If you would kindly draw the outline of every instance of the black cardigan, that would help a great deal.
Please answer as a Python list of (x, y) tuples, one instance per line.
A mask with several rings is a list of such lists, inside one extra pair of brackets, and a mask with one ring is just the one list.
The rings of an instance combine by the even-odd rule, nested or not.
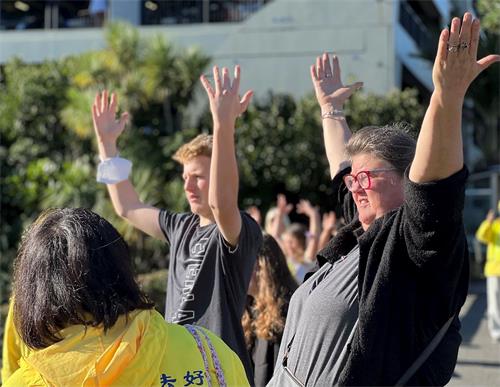
[[(457, 315), (466, 298), (469, 279), (468, 249), (462, 220), (467, 172), (465, 166), (462, 170), (443, 180), (422, 184), (415, 184), (408, 179), (408, 170), (405, 176), (405, 199), (403, 205), (373, 222), (365, 233), (360, 226), (352, 197), (343, 186), (342, 177), (350, 168), (342, 170), (332, 181), (337, 200), (343, 200), (347, 224), (328, 245), (318, 255), (319, 263), (332, 262), (346, 254), (359, 242), (360, 256), (358, 284), (359, 322), (352, 341), (346, 365), (343, 369), (339, 381), (339, 385), (394, 385), (419, 355), (438, 331), (452, 315)], [(459, 333), (460, 323), (456, 317), (441, 343), (408, 384), (413, 385), (445, 385), (450, 379), (456, 363), (461, 337)]]

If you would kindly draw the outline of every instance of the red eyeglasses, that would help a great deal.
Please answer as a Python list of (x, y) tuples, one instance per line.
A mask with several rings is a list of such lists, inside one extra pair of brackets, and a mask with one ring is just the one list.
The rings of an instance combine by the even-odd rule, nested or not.
[(396, 168), (379, 168), (377, 169), (367, 170), (358, 172), (356, 175), (348, 174), (343, 177), (344, 182), (349, 191), (354, 191), (354, 183), (358, 183), (361, 188), (366, 190), (371, 188), (371, 176), (381, 172), (385, 172), (397, 170)]

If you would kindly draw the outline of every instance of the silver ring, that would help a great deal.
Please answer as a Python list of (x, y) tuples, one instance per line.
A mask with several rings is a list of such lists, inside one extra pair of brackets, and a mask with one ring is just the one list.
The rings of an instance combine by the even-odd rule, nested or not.
[(456, 45), (448, 45), (447, 49), (449, 53), (450, 52), (454, 52), (452, 53), (458, 52), (458, 50), (460, 45), (458, 44)]
[(460, 45), (460, 49), (467, 49), (470, 45), (469, 43), (465, 42), (461, 42)]
[(325, 73), (324, 77), (326, 78), (330, 78), (333, 76), (331, 74)]

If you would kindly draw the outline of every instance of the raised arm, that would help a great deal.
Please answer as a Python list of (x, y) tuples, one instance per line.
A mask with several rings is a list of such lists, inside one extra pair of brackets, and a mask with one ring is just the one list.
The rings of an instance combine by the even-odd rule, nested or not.
[(218, 227), (227, 242), (233, 246), (237, 245), (241, 229), (241, 217), (238, 207), (238, 198), (239, 178), (235, 152), (234, 135), (236, 118), (247, 110), (253, 91), (247, 91), (241, 100), (239, 99), (240, 67), (236, 65), (234, 79), (231, 84), (228, 68), (223, 68), (221, 78), (218, 67), (214, 66), (213, 70), (215, 90), (203, 74), (201, 80), (209, 99), (213, 122), (213, 145), (210, 172), (209, 203)]
[(474, 19), (468, 11), (464, 16), (462, 21), (458, 18), (452, 19), (451, 30), (446, 29), (441, 32), (437, 53), (433, 69), (433, 75), (434, 90), (422, 124), (421, 130), (418, 138), (415, 157), (410, 169), (409, 176), (412, 181), (422, 183), (439, 180), (447, 177), (460, 170), (464, 166), (461, 130), (462, 106), (467, 89), (477, 75), (495, 62), (500, 61), (500, 55), (490, 55), (478, 61), (477, 56), (480, 28), (479, 19)]
[[(107, 188), (109, 193), (116, 213), (121, 217), (127, 220), (135, 227), (156, 238), (164, 240), (165, 238), (159, 226), (159, 209), (145, 204), (140, 200), (131, 182), (127, 179), (114, 184), (107, 184)], [(116, 119), (117, 97), (113, 92), (110, 99), (107, 91), (105, 89), (101, 94), (97, 93), (92, 109), (92, 114), (94, 127), (97, 139), (100, 159), (105, 160), (117, 157), (118, 153), (116, 143), (118, 138), (123, 131), (129, 115), (125, 112), (118, 120)]]
[(269, 229), (265, 231), (275, 238), (278, 243), (281, 243), (281, 236), (285, 231), (286, 227), (285, 223), (285, 219), (293, 209), (294, 205), (287, 202), (286, 196), (283, 194), (278, 194), (277, 197), (276, 207), (276, 211), (269, 228)]
[(278, 194), (277, 196), (276, 211), (274, 215), (271, 220), (269, 227), (267, 227), (265, 231), (269, 234), (275, 239), (282, 251), (286, 251), (282, 240), (282, 234), (286, 231), (285, 218), (293, 210), (294, 206), (293, 204), (287, 202), (286, 196), (283, 194)]
[(346, 100), (358, 89), (364, 84), (360, 82), (344, 86), (341, 80), (339, 61), (337, 56), (333, 56), (331, 64), (328, 54), (326, 53), (316, 59), (316, 64), (311, 66), (310, 70), (317, 100), (321, 108), (323, 131), (326, 153), (329, 164), (332, 179), (340, 170), (348, 165), (345, 155), (345, 145), (351, 136), (351, 132), (347, 124), (343, 111), (343, 107)]
[(308, 234), (306, 249), (304, 255), (306, 260), (310, 262), (314, 262), (318, 249), (319, 235), (321, 231), (321, 220), (318, 208), (312, 206), (308, 200), (300, 200), (296, 207), (297, 209), (297, 213), (306, 215), (309, 220), (309, 236)]
[(319, 240), (318, 245), (318, 251), (322, 250), (328, 243), (332, 237), (332, 235), (335, 230), (336, 225), (337, 221), (336, 215), (334, 211), (331, 211), (324, 214), (322, 220), (322, 229)]

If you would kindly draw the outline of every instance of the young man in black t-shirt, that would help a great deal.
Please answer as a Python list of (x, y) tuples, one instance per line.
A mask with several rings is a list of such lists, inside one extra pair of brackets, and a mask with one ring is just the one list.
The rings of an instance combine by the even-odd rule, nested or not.
[(259, 226), (247, 215), (238, 209), (238, 174), (234, 144), (235, 119), (247, 109), (253, 92), (248, 91), (240, 101), (238, 93), (241, 72), (237, 65), (232, 83), (227, 68), (222, 69), (222, 77), (217, 66), (213, 69), (215, 85), (214, 89), (203, 75), (201, 80), (209, 98), (213, 121), (213, 136), (201, 135), (179, 149), (173, 158), (183, 165), (184, 190), (192, 213), (179, 214), (149, 206), (142, 202), (128, 178), (131, 167), (130, 161), (117, 157), (116, 140), (123, 131), (129, 116), (125, 112), (119, 119), (115, 120), (117, 99), (113, 93), (109, 99), (107, 90), (97, 95), (92, 110), (101, 161), (98, 170), (97, 180), (106, 184), (116, 212), (137, 228), (156, 238), (167, 241), (170, 246), (170, 263), (165, 317), (167, 321), (204, 326), (218, 335), (239, 355), (246, 369), (249, 380), (253, 380), (250, 361), (245, 345), (241, 322), (241, 318), (246, 300), (246, 293), (262, 238)]

